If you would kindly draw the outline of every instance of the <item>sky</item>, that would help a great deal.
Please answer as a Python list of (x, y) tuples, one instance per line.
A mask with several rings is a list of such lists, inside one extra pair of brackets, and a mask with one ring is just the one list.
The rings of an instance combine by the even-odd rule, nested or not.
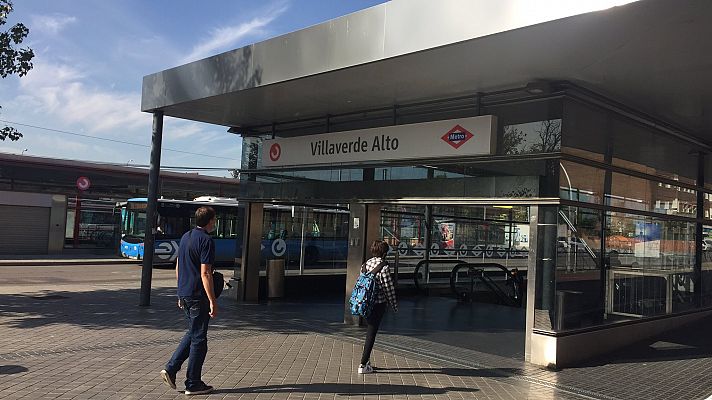
[[(0, 141), (0, 152), (59, 158), (117, 163), (124, 165), (147, 165), (149, 160), (152, 116), (140, 111), (142, 77), (146, 75), (303, 28), (384, 2), (384, 0), (212, 0), (200, 2), (184, 0), (14, 0), (14, 8), (2, 30), (22, 21), (31, 31), (22, 47), (30, 47), (35, 51), (34, 67), (27, 76), (0, 78), (0, 124), (14, 126), (25, 135), (18, 142)], [(223, 127), (166, 117), (164, 127), (162, 166), (240, 168), (241, 139)], [(220, 176), (229, 176), (227, 169), (200, 172)], [(112, 142), (95, 138), (102, 138), (131, 143), (135, 145)]]

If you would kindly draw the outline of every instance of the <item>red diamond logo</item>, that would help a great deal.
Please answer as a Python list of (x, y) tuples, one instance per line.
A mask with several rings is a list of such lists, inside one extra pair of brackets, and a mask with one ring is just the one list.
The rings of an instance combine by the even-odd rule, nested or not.
[(473, 134), (464, 128), (459, 125), (456, 125), (444, 135), (441, 139), (443, 140), (454, 148), (457, 149), (474, 136)]

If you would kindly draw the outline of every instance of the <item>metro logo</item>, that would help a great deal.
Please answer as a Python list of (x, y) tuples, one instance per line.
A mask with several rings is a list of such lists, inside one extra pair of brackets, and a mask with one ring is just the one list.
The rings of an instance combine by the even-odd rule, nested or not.
[(446, 134), (440, 138), (454, 148), (457, 149), (474, 136), (473, 134), (458, 124), (446, 133)]

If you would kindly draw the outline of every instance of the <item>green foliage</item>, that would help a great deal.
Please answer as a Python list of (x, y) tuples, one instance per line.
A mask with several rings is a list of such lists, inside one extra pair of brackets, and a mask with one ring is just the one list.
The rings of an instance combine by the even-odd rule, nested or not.
[[(33, 67), (32, 60), (34, 56), (34, 52), (28, 48), (17, 48), (29, 34), (29, 30), (23, 23), (17, 23), (5, 31), (0, 31), (0, 77), (5, 78), (10, 75), (17, 75), (21, 77), (27, 74)], [(8, 15), (13, 11), (12, 0), (0, 0), (0, 27), (6, 24)], [(8, 139), (15, 141), (22, 137), (22, 134), (12, 127), (5, 126), (0, 129), (0, 140)]]

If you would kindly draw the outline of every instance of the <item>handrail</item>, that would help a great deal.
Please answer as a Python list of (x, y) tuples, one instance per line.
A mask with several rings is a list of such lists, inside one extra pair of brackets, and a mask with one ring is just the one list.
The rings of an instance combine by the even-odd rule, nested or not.
[[(427, 260), (422, 260), (417, 263), (415, 267), (413, 277), (416, 290), (422, 290), (418, 281), (418, 274), (420, 267), (426, 264), (426, 263), (431, 264), (440, 264), (455, 263), (459, 263), (462, 261), (459, 259), (431, 259)], [(429, 273), (429, 268), (428, 271)]]
[[(456, 265), (451, 272), (450, 281), (451, 290), (456, 297), (459, 297), (459, 293), (455, 286), (456, 281), (459, 270), (467, 267), (470, 280), (470, 296), (473, 297), (474, 293), (474, 285), (475, 279), (478, 279), (493, 293), (504, 303), (511, 306), (521, 306), (523, 296), (522, 279), (517, 269), (511, 270), (500, 264), (496, 263), (469, 263), (463, 262)], [(506, 294), (499, 286), (494, 283), (490, 277), (484, 274), (484, 270), (488, 267), (494, 267), (499, 268), (506, 273), (508, 282), (512, 281), (513, 290), (512, 295)]]
[(597, 259), (596, 255), (590, 247), (585, 241), (585, 240), (578, 235), (578, 232), (575, 226), (565, 214), (564, 212), (560, 210), (559, 214), (562, 218), (566, 224), (573, 233), (575, 238), (576, 238), (583, 244), (584, 248), (591, 257), (595, 260)]

